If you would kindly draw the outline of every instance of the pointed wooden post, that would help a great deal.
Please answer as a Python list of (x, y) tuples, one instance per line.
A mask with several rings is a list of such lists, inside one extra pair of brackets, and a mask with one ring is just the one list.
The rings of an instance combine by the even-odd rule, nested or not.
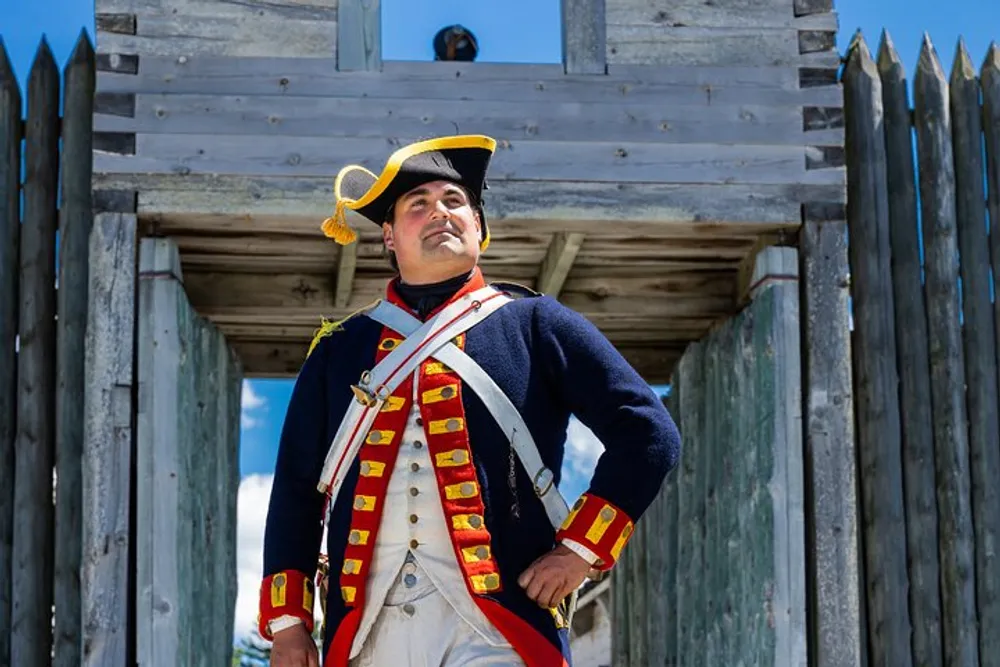
[(935, 490), (934, 456), (926, 318), (921, 272), (920, 244), (917, 223), (917, 202), (910, 111), (906, 77), (901, 60), (888, 33), (884, 31), (877, 60), (881, 79), (887, 164), (886, 181), (888, 192), (891, 257), (899, 383), (902, 457), (909, 584), (909, 608), (911, 616), (913, 663), (930, 667), (941, 667), (941, 611), (939, 587), (938, 518)]
[(965, 376), (959, 308), (958, 280), (959, 276), (954, 160), (947, 80), (929, 37), (925, 34), (914, 81), (915, 121), (918, 149), (927, 300), (931, 385), (940, 540), (944, 664), (957, 667), (977, 667), (979, 663), (976, 624), (974, 554), (974, 539), (970, 498), (969, 444), (965, 392)]
[(0, 665), (11, 665), (12, 551), (14, 508), (14, 445), (16, 429), (17, 362), (16, 341), (18, 330), (20, 213), (20, 178), (22, 126), (21, 117), (22, 101), (18, 85), (4, 44), (0, 38)]
[[(990, 47), (981, 69), (980, 78), (981, 92), (983, 104), (983, 127), (986, 149), (985, 153), (987, 181), (989, 218), (991, 222), (991, 262), (995, 287), (1000, 284), (1000, 46), (994, 42)], [(1000, 298), (994, 300), (994, 324), (998, 357), (997, 374), (1000, 383)], [(1000, 647), (996, 647), (993, 652), (1000, 654)]]
[(14, 487), (12, 665), (38, 667), (50, 664), (52, 632), (54, 521), (53, 497), (55, 341), (55, 245), (57, 222), (57, 194), (60, 92), (59, 71), (47, 43), (42, 41), (29, 76), (25, 150), (24, 219), (21, 231), (20, 340)]
[(64, 109), (62, 131), (60, 235), (58, 305), (56, 407), (56, 473), (58, 479), (55, 522), (55, 637), (53, 666), (58, 667), (78, 667), (81, 663), (81, 597), (80, 582), (82, 523), (82, 457), (84, 424), (85, 348), (88, 308), (88, 247), (93, 215), (91, 198), (92, 162), (92, 124), (95, 81), (95, 54), (85, 33), (81, 33), (64, 74)]
[(1000, 425), (998, 421), (997, 354), (990, 289), (990, 262), (986, 218), (982, 149), (982, 122), (979, 85), (974, 67), (963, 40), (959, 40), (950, 82), (950, 94), (956, 177), (956, 210), (962, 284), (963, 332), (968, 410), (972, 513), (975, 536), (975, 573), (980, 651), (981, 658), (1000, 661), (1000, 655), (987, 653), (986, 637), (1000, 627), (1000, 564), (996, 548), (1000, 535), (1000, 493), (996, 484), (1000, 476)]
[(862, 521), (864, 536), (864, 571), (871, 660), (878, 665), (907, 665), (912, 663), (907, 592), (907, 559), (901, 461), (901, 437), (898, 404), (894, 312), (890, 262), (885, 140), (882, 131), (884, 119), (881, 81), (864, 38), (858, 35), (853, 42), (843, 74), (846, 150), (849, 165), (847, 209), (854, 321), (853, 368), (856, 398), (857, 441), (862, 498)]

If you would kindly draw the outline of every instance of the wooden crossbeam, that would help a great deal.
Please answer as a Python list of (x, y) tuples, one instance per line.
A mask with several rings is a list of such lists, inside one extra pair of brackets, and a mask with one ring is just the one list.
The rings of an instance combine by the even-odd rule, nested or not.
[(342, 247), (338, 264), (335, 294), (335, 304), (337, 308), (346, 308), (350, 300), (353, 290), (357, 259), (357, 253), (358, 243), (353, 243)]
[(586, 236), (582, 233), (571, 233), (559, 232), (553, 235), (541, 268), (536, 288), (540, 292), (557, 298), (563, 286)]

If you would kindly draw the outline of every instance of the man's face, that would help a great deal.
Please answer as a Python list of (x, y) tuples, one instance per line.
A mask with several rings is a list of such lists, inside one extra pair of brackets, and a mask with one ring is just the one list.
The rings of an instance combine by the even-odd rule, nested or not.
[(480, 221), (464, 189), (450, 181), (434, 181), (420, 186), (401, 196), (395, 203), (393, 224), (383, 224), (383, 237), (387, 248), (394, 252), (403, 278), (408, 282), (430, 282), (443, 279), (472, 268), (479, 259)]

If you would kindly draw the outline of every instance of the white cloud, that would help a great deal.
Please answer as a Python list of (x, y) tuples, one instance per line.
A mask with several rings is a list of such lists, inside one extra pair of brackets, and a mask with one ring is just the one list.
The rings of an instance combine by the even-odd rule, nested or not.
[(237, 555), (238, 583), (238, 596), (236, 606), (234, 631), (236, 638), (247, 636), (255, 626), (257, 617), (258, 594), (263, 565), (263, 541), (268, 503), (273, 480), (272, 475), (250, 475), (241, 481), (238, 498)]
[(569, 422), (567, 432), (567, 438), (565, 458), (568, 469), (575, 473), (589, 478), (593, 473), (598, 458), (604, 450), (604, 446), (591, 430), (575, 417), (572, 417)]
[(243, 429), (251, 429), (263, 423), (263, 420), (250, 413), (262, 410), (266, 407), (266, 399), (255, 392), (251, 382), (245, 380), (242, 385), (241, 400), (241, 425)]

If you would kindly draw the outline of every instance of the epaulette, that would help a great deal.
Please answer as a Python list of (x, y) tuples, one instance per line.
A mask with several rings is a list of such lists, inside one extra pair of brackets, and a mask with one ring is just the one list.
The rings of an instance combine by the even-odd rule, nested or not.
[(321, 339), (328, 336), (337, 331), (343, 331), (343, 324), (359, 315), (367, 312), (375, 307), (380, 302), (380, 298), (372, 303), (365, 306), (355, 311), (338, 321), (332, 321), (321, 316), (321, 325), (315, 332), (306, 356), (308, 358)]
[(542, 293), (538, 292), (518, 283), (508, 282), (491, 282), (490, 286), (495, 288), (515, 298), (527, 298), (543, 296)]

